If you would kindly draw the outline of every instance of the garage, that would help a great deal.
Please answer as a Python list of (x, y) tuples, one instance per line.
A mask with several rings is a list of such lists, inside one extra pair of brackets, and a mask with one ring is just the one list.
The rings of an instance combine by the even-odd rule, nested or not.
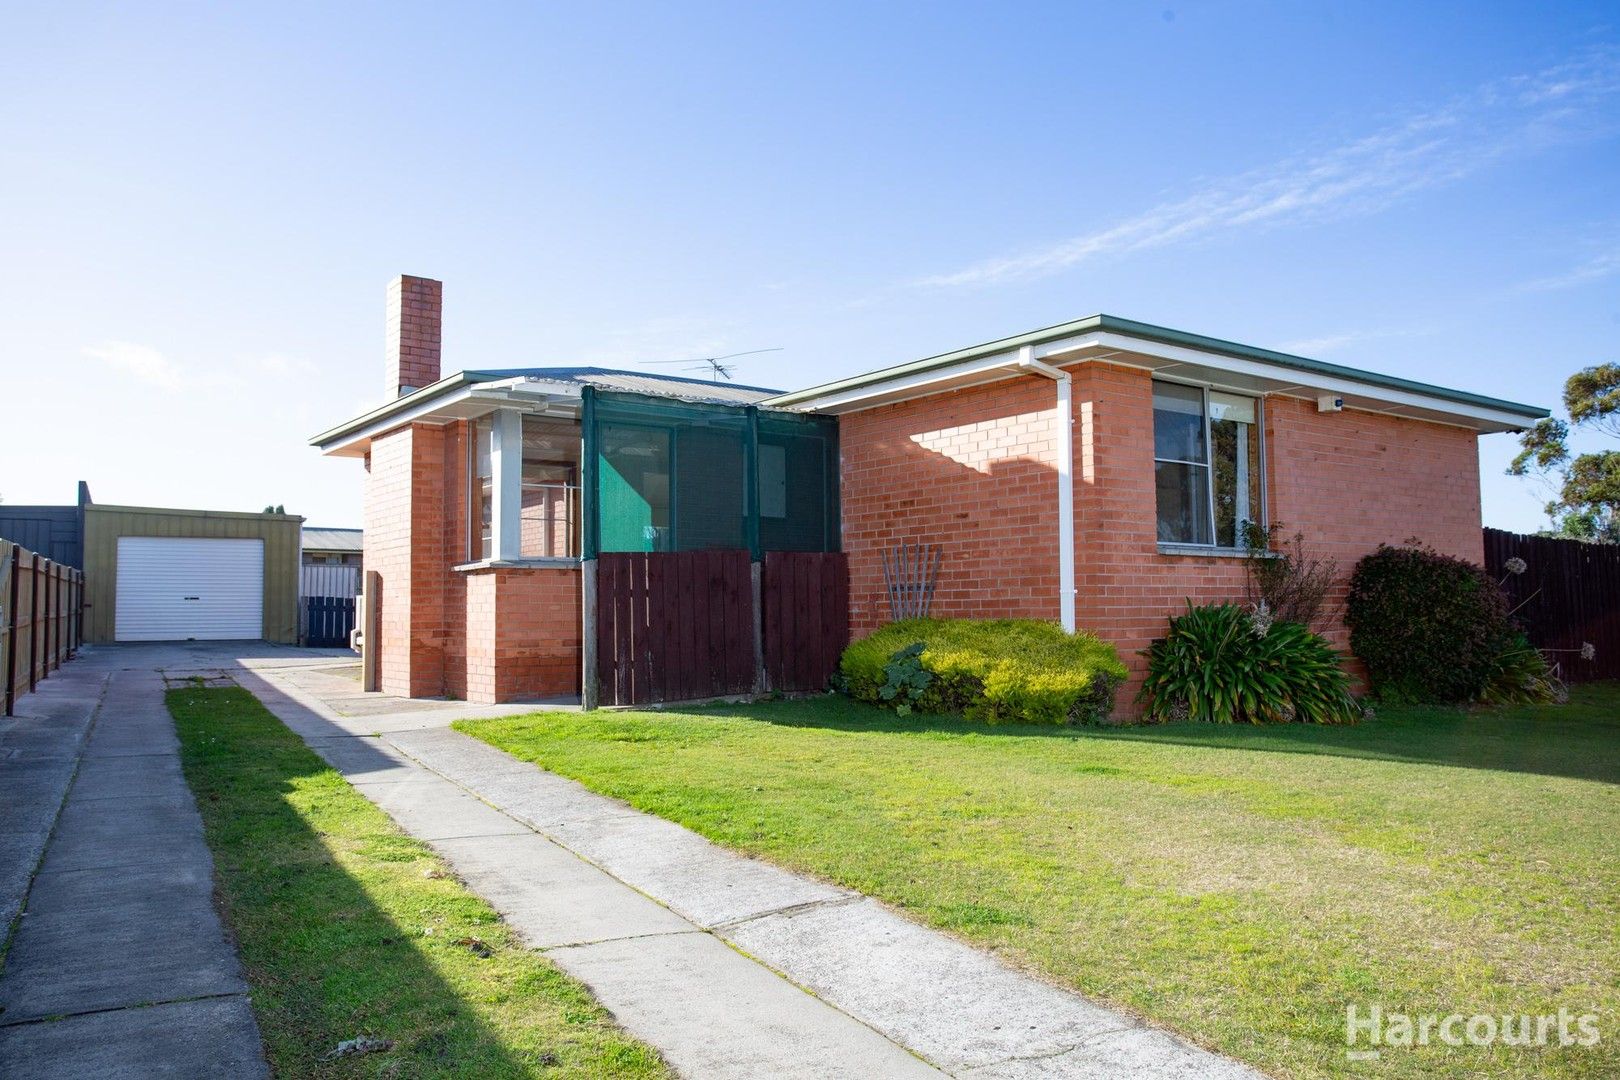
[(117, 540), (116, 641), (223, 640), (257, 639), (263, 634), (264, 540), (125, 536)]
[(85, 506), (86, 640), (92, 643), (124, 642), (254, 640), (297, 643), (298, 571), (302, 519), (296, 515), (123, 506), (92, 503)]

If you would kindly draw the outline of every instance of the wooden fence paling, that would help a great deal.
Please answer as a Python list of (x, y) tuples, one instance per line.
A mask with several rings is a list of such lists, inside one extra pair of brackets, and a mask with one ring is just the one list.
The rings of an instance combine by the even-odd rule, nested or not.
[(8, 596), (6, 607), (4, 694), (5, 716), (13, 715), (16, 692), (16, 659), (19, 621), (18, 614), (20, 579), (21, 548), (12, 544), (7, 560)]
[[(1539, 648), (1551, 650), (1566, 681), (1577, 682), (1620, 677), (1620, 545), (1594, 544), (1559, 538), (1521, 535), (1486, 527), (1484, 531), (1485, 565), (1490, 576), (1501, 581), (1531, 642)], [(1527, 564), (1523, 574), (1509, 574), (1506, 561), (1517, 556)], [(1595, 648), (1593, 660), (1583, 660), (1578, 650), (1587, 642)]]
[(749, 595), (750, 564), (745, 550), (602, 554), (596, 564), (596, 628), (597, 674), (601, 703), (622, 705), (698, 699), (746, 693), (752, 688), (752, 625), (749, 607), (735, 603), (735, 597)]
[(824, 690), (849, 642), (847, 557), (840, 553), (798, 552), (766, 552), (764, 559), (762, 596), (766, 676), (769, 688), (781, 692)]
[(55, 562), (11, 542), (0, 540), (0, 600), (4, 613), (0, 621), (0, 703), (6, 716), (14, 715), (16, 703), (23, 693), (37, 689), (38, 683), (73, 658), (82, 642), (83, 604), (83, 572)]

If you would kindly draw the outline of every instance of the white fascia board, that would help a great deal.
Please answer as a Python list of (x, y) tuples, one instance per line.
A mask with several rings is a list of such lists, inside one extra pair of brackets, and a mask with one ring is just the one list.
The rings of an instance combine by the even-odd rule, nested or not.
[[(1351, 396), (1396, 407), (1408, 407), (1457, 418), (1473, 430), (1520, 430), (1528, 425), (1524, 417), (1514, 413), (1277, 365), (1143, 339), (1107, 331), (1096, 331), (1033, 345), (1033, 357), (1062, 365), (1099, 359), (1155, 371), (1151, 364), (1133, 364), (1129, 354), (1273, 381), (1292, 391), (1307, 390)], [(953, 383), (965, 387), (1017, 376), (1018, 350), (1007, 350), (935, 369), (798, 402), (793, 409), (836, 414), (911, 400), (935, 393), (942, 384)], [(1097, 350), (1106, 356), (1084, 356), (1066, 360), (1066, 354)]]
[(1501, 410), (1466, 404), (1419, 393), (1367, 384), (1353, 380), (1240, 358), (1233, 357), (1106, 332), (1090, 335), (1099, 347), (1282, 382), (1292, 389), (1307, 389), (1357, 397), (1397, 406), (1406, 406), (1466, 419), (1504, 430), (1520, 430), (1529, 423), (1523, 416)]
[(521, 378), (473, 384), (433, 398), (409, 409), (390, 414), (321, 448), (324, 456), (360, 456), (373, 438), (411, 423), (444, 424), (478, 415), (500, 407), (518, 407), (528, 411), (543, 407), (552, 399), (578, 399), (580, 391), (576, 384)]
[(320, 448), (324, 456), (352, 456), (357, 454), (376, 436), (407, 424), (428, 419), (434, 413), (451, 405), (464, 402), (470, 398), (472, 387), (463, 387), (448, 394), (437, 396), (409, 409), (387, 415)]
[(1018, 350), (1007, 350), (968, 361), (801, 401), (790, 407), (791, 411), (807, 411), (837, 414), (925, 396), (941, 383), (967, 380), (965, 386), (1014, 376), (1019, 356)]

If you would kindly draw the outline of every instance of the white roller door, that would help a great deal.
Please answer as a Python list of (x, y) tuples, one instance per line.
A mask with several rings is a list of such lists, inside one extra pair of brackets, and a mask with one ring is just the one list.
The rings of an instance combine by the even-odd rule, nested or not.
[(260, 639), (263, 635), (264, 540), (126, 536), (118, 538), (115, 635), (117, 641), (214, 640)]

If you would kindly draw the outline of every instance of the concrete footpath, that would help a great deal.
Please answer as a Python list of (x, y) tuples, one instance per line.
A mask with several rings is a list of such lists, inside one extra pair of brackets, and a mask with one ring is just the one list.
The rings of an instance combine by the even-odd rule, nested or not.
[(659, 1048), (678, 1071), (690, 1077), (887, 1077), (926, 1075), (996, 1078), (1072, 1077), (1255, 1078), (1258, 1073), (1120, 1013), (1007, 968), (992, 956), (910, 921), (871, 899), (728, 851), (673, 823), (631, 809), (447, 728), (458, 716), (532, 711), (534, 707), (474, 708), (447, 703), (395, 702), (400, 711), (328, 673), (290, 668), (260, 669), (250, 663), (235, 673), (238, 680), (407, 831), (431, 844), (528, 942), (587, 984), (626, 1029)]
[(268, 1077), (257, 1028), (235, 952), (214, 909), (212, 863), (194, 801), (182, 777), (175, 734), (152, 659), (187, 660), (186, 651), (149, 652), (89, 648), (18, 703), (18, 716), (0, 722), (0, 936), (10, 936), (0, 973), (0, 1077), (39, 1078)]

